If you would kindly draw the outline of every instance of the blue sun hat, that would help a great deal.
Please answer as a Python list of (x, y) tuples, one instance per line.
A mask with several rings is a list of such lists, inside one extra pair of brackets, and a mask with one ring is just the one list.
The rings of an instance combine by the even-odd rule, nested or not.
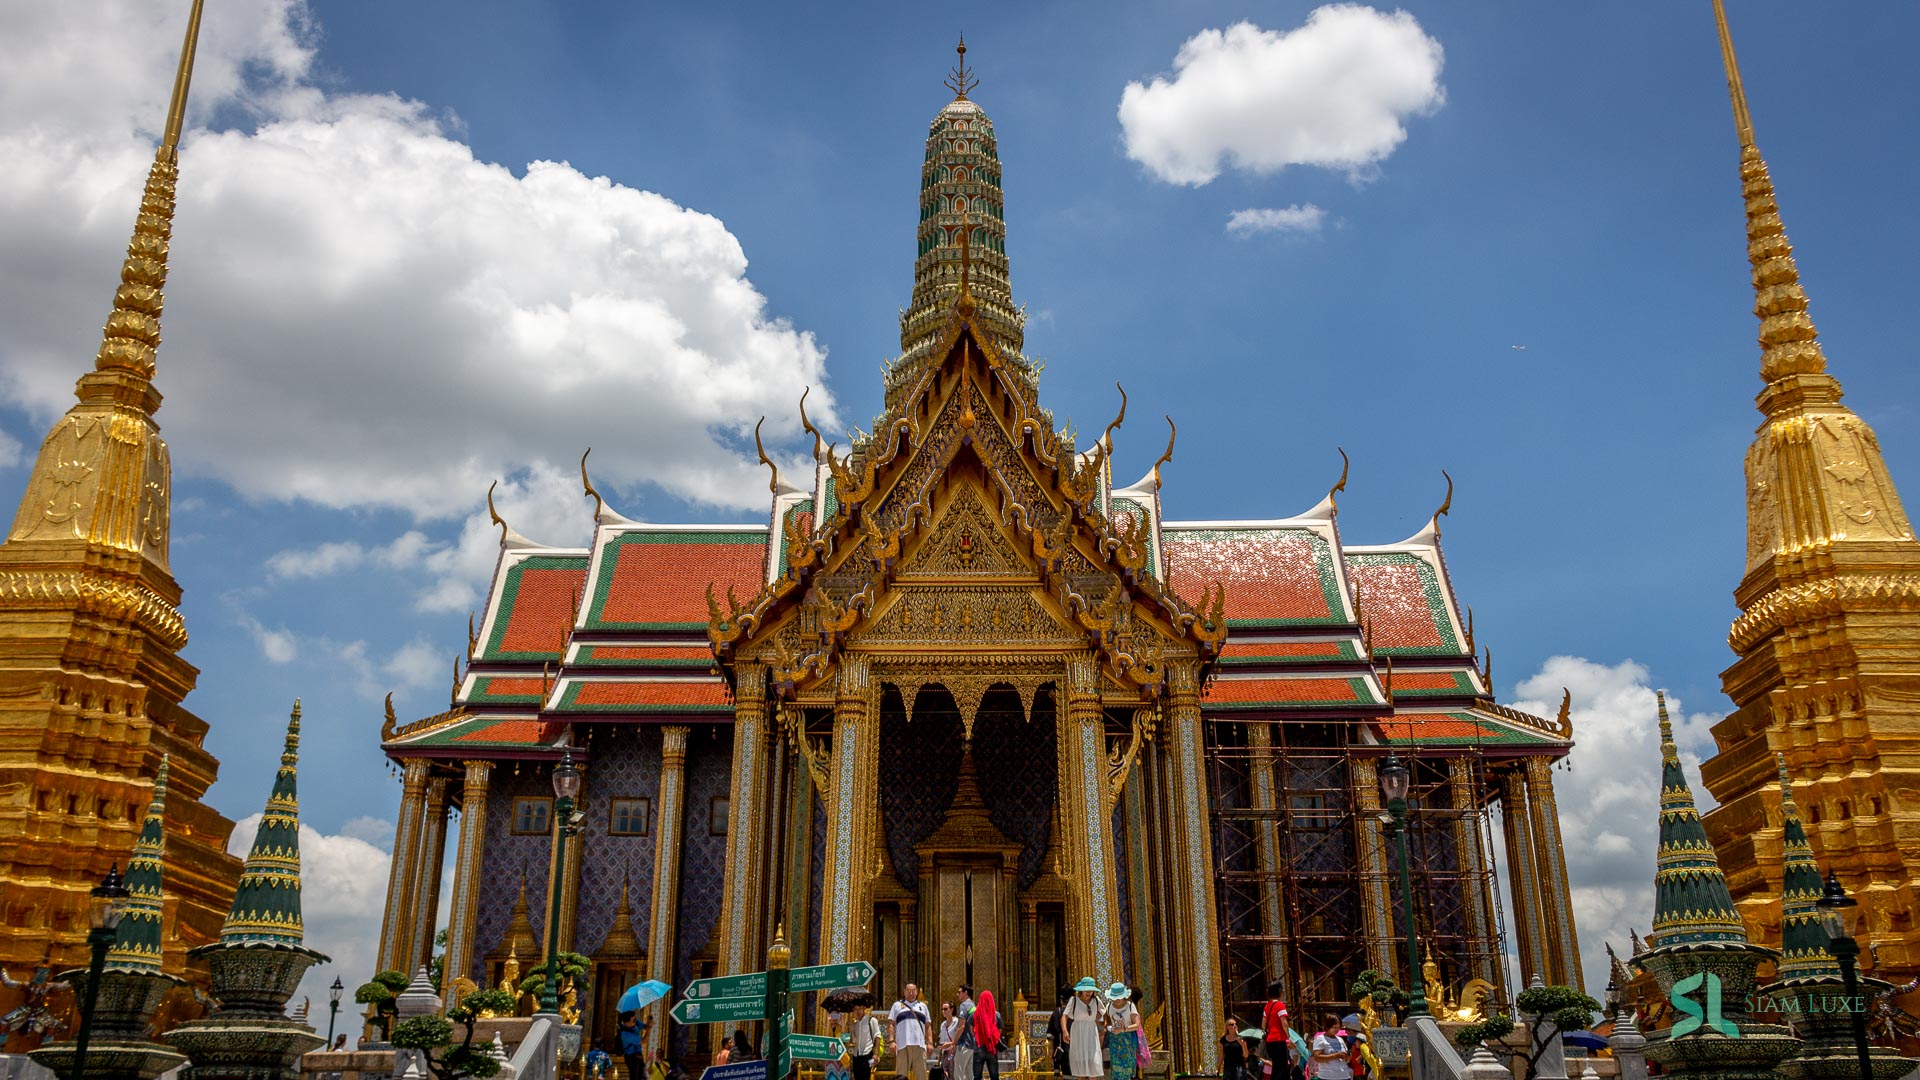
[(1091, 977), (1084, 977), (1078, 981), (1073, 988), (1074, 992), (1098, 992), (1099, 988), (1095, 980)]
[(1112, 1001), (1122, 1001), (1128, 998), (1131, 990), (1123, 983), (1116, 980), (1106, 991), (1106, 997)]

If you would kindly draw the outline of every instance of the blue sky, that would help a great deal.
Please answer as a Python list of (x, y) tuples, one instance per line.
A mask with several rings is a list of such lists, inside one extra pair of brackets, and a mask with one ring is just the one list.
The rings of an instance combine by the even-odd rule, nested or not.
[[(1715, 715), (1744, 537), (1742, 469), (1759, 385), (1732, 124), (1707, 0), (1582, 5), (1409, 2), (1403, 8), (1444, 52), (1443, 103), (1402, 116), (1406, 137), (1370, 167), (1232, 168), (1203, 185), (1168, 183), (1130, 155), (1117, 108), (1128, 83), (1170, 76), (1183, 42), (1243, 21), (1279, 33), (1305, 25), (1314, 4), (649, 5), (213, 0), (187, 144), (159, 380), (175, 464), (175, 553), (212, 749), (225, 763), (211, 802), (234, 818), (258, 812), (290, 699), (305, 699), (304, 814), (322, 834), (376, 839), (398, 800), (376, 747), (381, 695), (391, 688), (404, 718), (443, 709), (471, 592), (485, 579), (485, 482), (504, 475), (509, 520), (538, 539), (576, 543), (588, 525), (571, 466), (586, 445), (621, 511), (653, 520), (742, 520), (763, 488), (745, 432), (762, 412), (795, 455), (799, 387), (824, 384), (841, 428), (879, 412), (878, 363), (899, 348), (895, 311), (909, 295), (918, 160), (962, 30), (1003, 159), (1013, 283), (1056, 415), (1104, 424), (1122, 381), (1133, 399), (1116, 472), (1142, 473), (1162, 448), (1161, 412), (1182, 425), (1165, 495), (1170, 518), (1271, 518), (1308, 508), (1353, 457), (1340, 523), (1348, 543), (1393, 542), (1415, 531), (1456, 480), (1444, 546), (1504, 700), (1546, 701), (1574, 682), (1583, 738), (1563, 803), (1621, 769), (1651, 793), (1650, 685), (1684, 701), (1694, 748)], [(0, 75), (0, 143), (18, 164), (0, 185), (1, 430), (25, 450), (0, 456), (0, 494), (16, 502), (36, 445), (95, 349), (172, 66), (185, 4), (121, 3), (0, 12), (0, 35), (24, 48)], [(1755, 123), (1832, 365), (1900, 480), (1920, 477), (1909, 325), (1920, 224), (1899, 208), (1915, 166), (1906, 54), (1920, 27), (1913, 5), (1729, 0)], [(1602, 926), (1638, 920), (1653, 802), (1569, 809), (1567, 822), (1621, 837), (1620, 858), (1574, 865)], [(1234, 211), (1315, 206), (1319, 228), (1231, 235)], [(651, 261), (605, 257), (607, 236), (652, 251)], [(649, 343), (678, 335), (685, 350), (667, 365)], [(476, 331), (461, 312), (516, 311)]]

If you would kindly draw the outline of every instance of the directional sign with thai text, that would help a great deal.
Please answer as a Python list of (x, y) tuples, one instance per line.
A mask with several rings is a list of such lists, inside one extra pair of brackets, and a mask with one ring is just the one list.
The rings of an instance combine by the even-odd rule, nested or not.
[(836, 1036), (795, 1033), (787, 1036), (786, 1046), (793, 1057), (805, 1060), (827, 1061), (836, 1060), (846, 1052), (843, 1040)]
[(789, 992), (796, 993), (836, 989), (843, 987), (864, 985), (874, 977), (876, 970), (873, 965), (865, 961), (792, 968), (789, 973)]
[(747, 1061), (708, 1067), (701, 1075), (700, 1080), (764, 1080), (767, 1074), (767, 1061)]
[(755, 997), (765, 995), (767, 988), (767, 977), (765, 971), (726, 976), (704, 978), (692, 981), (686, 988), (684, 996), (693, 999)]
[(670, 1012), (672, 1019), (681, 1024), (693, 1024), (764, 1019), (766, 1014), (765, 999), (761, 997), (728, 997), (699, 1000), (684, 999), (675, 1005)]

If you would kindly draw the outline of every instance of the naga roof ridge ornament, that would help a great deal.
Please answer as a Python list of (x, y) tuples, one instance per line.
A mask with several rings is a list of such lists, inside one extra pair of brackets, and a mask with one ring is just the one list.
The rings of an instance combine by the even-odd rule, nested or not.
[(638, 522), (609, 508), (605, 500), (589, 478), (586, 465), (587, 459), (591, 452), (591, 446), (583, 452), (580, 462), (580, 474), (585, 496), (593, 499), (595, 504), (593, 520), (596, 526), (606, 525), (637, 524)]
[(486, 500), (491, 523), (501, 529), (500, 545), (503, 551), (533, 548), (539, 548), (544, 546), (528, 538), (511, 528), (498, 512), (494, 502), (493, 493), (499, 482), (496, 478), (488, 488)]

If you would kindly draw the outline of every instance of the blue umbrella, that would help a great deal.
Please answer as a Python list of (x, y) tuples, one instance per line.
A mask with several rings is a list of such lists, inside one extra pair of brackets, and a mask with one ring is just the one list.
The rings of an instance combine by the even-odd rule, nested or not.
[(663, 998), (671, 992), (671, 986), (663, 981), (655, 980), (647, 980), (630, 987), (622, 994), (616, 1006), (618, 1012), (636, 1011)]
[(1582, 1047), (1589, 1050), (1603, 1050), (1609, 1048), (1609, 1043), (1603, 1038), (1590, 1031), (1581, 1030), (1563, 1033), (1561, 1038), (1564, 1043)]

